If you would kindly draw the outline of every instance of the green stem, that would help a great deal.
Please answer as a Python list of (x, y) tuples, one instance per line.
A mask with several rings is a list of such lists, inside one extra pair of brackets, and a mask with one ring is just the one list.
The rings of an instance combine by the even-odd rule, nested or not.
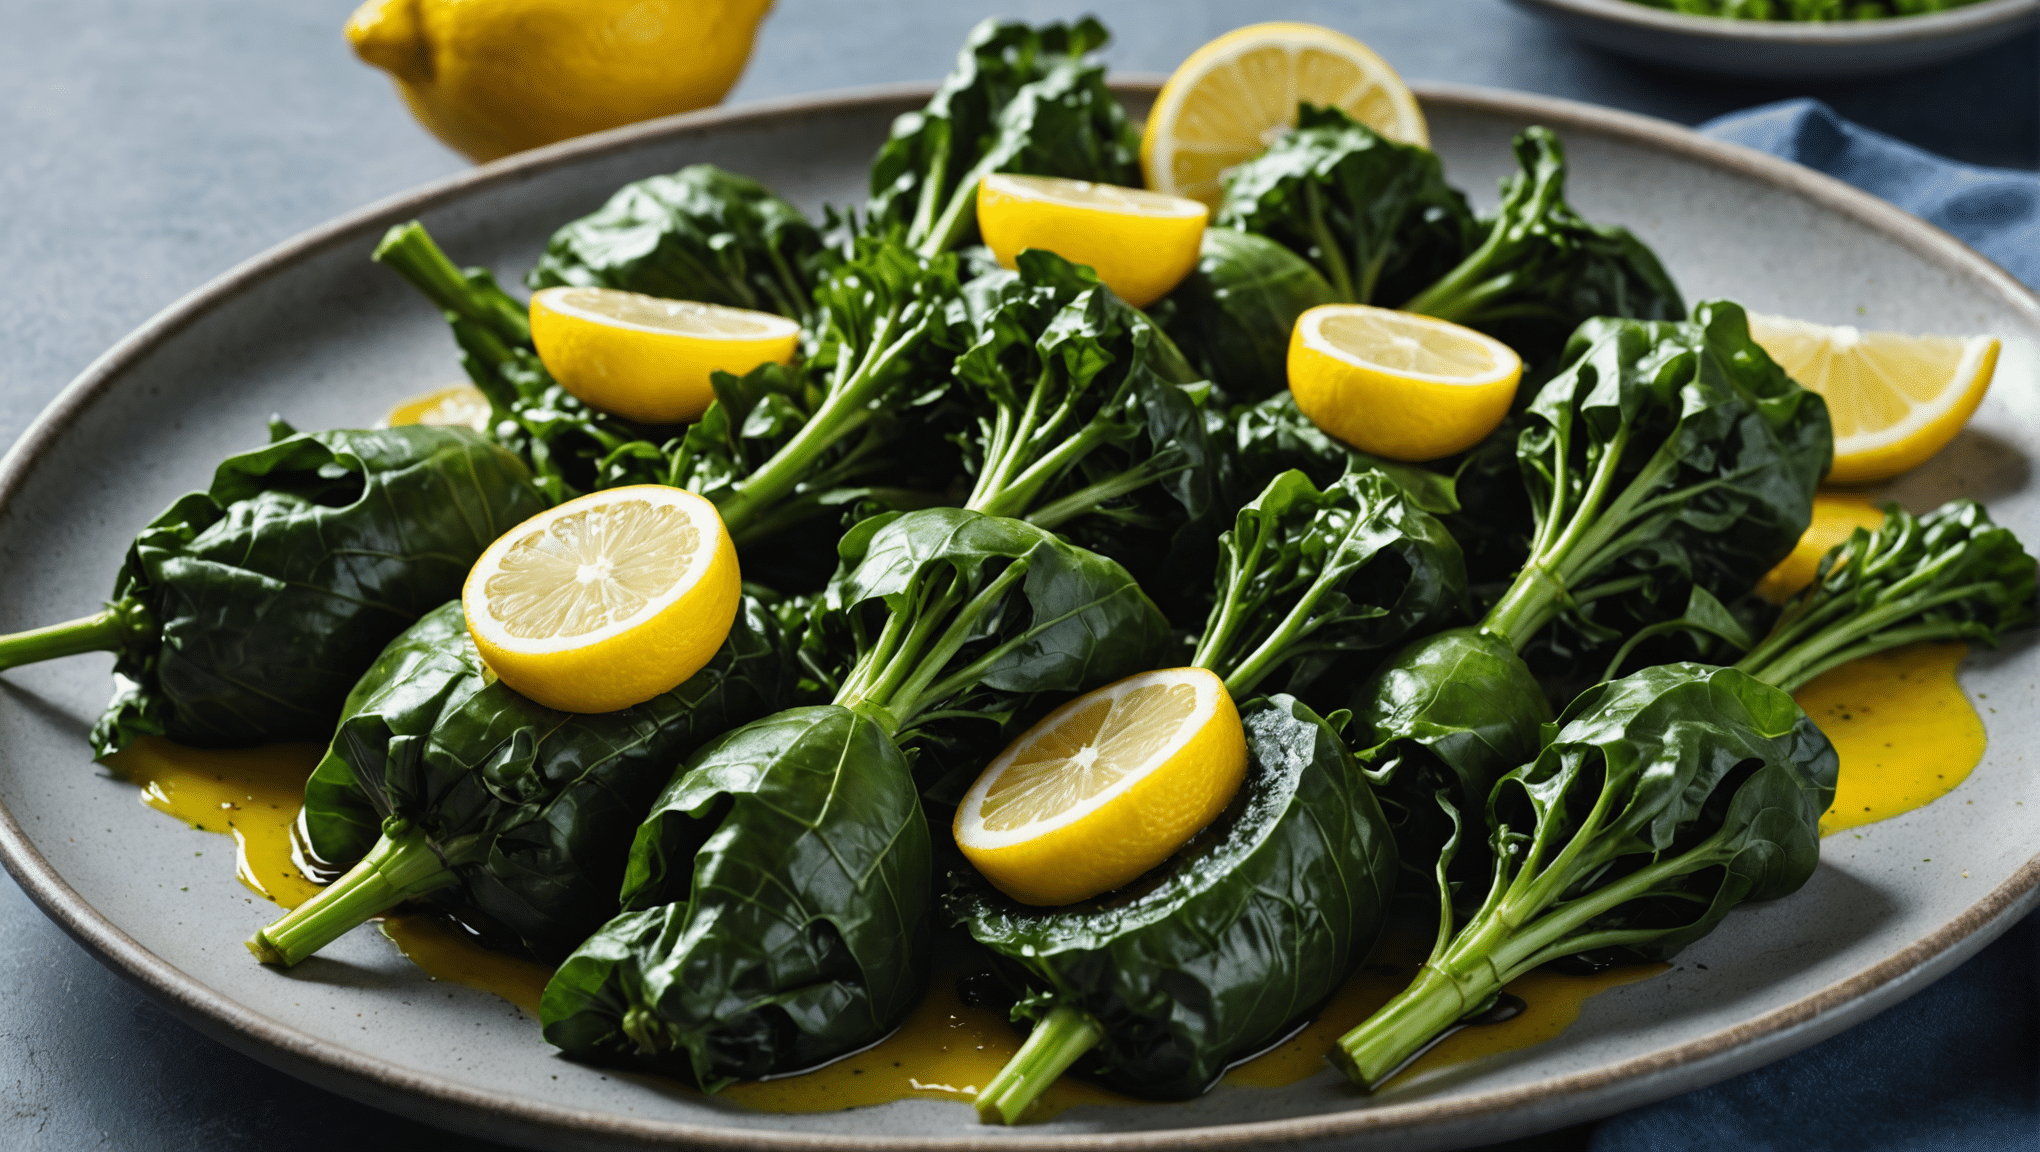
[(531, 346), (528, 305), (521, 304), (498, 287), (489, 273), (478, 269), (464, 271), (455, 266), (416, 220), (391, 227), (372, 254), (372, 259), (395, 270), (439, 308), (488, 327), (499, 339), (527, 347)]
[(893, 340), (893, 332), (901, 318), (899, 307), (876, 323), (870, 352), (827, 397), (798, 432), (769, 459), (736, 486), (734, 492), (717, 506), (727, 528), (735, 537), (800, 484), (815, 459), (832, 444), (870, 419), (869, 405), (886, 383), (885, 367), (912, 347), (927, 331), (927, 323), (917, 324)]
[(1072, 1006), (1058, 1005), (1039, 1022), (1009, 1062), (989, 1080), (976, 1097), (975, 1105), (983, 1123), (1013, 1125), (1067, 1068), (1104, 1038), (1104, 1029), (1087, 1014)]
[(123, 599), (88, 617), (0, 637), (0, 671), (65, 656), (96, 651), (117, 651), (132, 641), (147, 639), (156, 633), (157, 625), (148, 609), (136, 599)]
[(246, 943), (250, 951), (263, 963), (289, 967), (312, 955), (353, 928), (401, 902), (453, 884), (456, 878), (421, 828), (402, 820), (387, 821), (381, 839), (357, 865), (310, 900), (256, 933)]

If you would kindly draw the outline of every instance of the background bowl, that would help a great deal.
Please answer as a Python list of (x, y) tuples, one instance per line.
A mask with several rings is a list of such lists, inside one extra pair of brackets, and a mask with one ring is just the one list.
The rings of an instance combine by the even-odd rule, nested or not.
[(2040, 0), (1990, 0), (1941, 13), (1879, 20), (1826, 23), (1752, 21), (1685, 15), (1625, 0), (1510, 0), (1516, 7), (1547, 20), (1590, 45), (1648, 62), (1693, 72), (1747, 79), (1792, 80), (1838, 80), (1899, 72), (1935, 64), (1990, 47), (2040, 22)]

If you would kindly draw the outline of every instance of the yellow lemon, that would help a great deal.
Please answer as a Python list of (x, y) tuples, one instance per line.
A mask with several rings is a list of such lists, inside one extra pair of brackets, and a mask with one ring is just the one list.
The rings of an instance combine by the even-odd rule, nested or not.
[(741, 581), (735, 548), (714, 506), (693, 493), (656, 484), (603, 490), (567, 502), (528, 520), (494, 542), (475, 563), (461, 595), (470, 634), (487, 666), (509, 686), (547, 707), (582, 713), (610, 712), (644, 702), (679, 685), (708, 663), (727, 637), (737, 612)]
[(1476, 331), (1436, 318), (1363, 305), (1331, 304), (1307, 309), (1293, 327), (1287, 362), (1289, 386), (1298, 408), (1325, 432), (1365, 452), (1400, 461), (1419, 462), (1442, 458), (1474, 446), (1496, 427), (1508, 411), (1522, 373), (1521, 359), (1507, 345)]
[(1857, 494), (1824, 492), (1816, 494), (1810, 524), (1791, 553), (1760, 581), (1755, 592), (1774, 603), (1782, 603), (1812, 582), (1818, 574), (1819, 563), (1829, 550), (1842, 543), (1859, 527), (1874, 529), (1882, 525), (1885, 516), (1878, 505)]
[(976, 200), (978, 222), (984, 241), (1003, 267), (1014, 268), (1017, 255), (1028, 248), (1049, 250), (1076, 264), (1089, 265), (1115, 294), (1136, 308), (1143, 308), (1167, 294), (1195, 267), (1210, 209), (1199, 201), (1142, 190), (1059, 178), (997, 174), (982, 179)]
[(798, 341), (798, 323), (770, 313), (689, 301), (679, 301), (599, 287), (559, 287), (538, 291), (530, 303), (531, 337), (541, 360), (560, 386), (593, 406), (641, 422), (663, 425), (696, 420), (714, 399), (710, 375), (719, 369), (739, 376), (766, 362), (790, 363)]
[(1750, 334), (1799, 384), (1825, 396), (1833, 422), (1835, 459), (1826, 481), (1837, 484), (1861, 484), (1889, 478), (1923, 463), (1947, 444), (1978, 407), (1993, 377), (2001, 342), (1986, 336), (1940, 336), (1861, 331), (1851, 326), (1830, 327), (1782, 317), (1750, 314)]
[(1247, 752), (1240, 717), (1221, 679), (1202, 668), (1183, 668), (1140, 673), (1077, 698), (1054, 711), (1015, 740), (983, 772), (957, 809), (953, 833), (964, 855), (999, 889), (1027, 905), (1058, 905), (1076, 902), (1124, 885), (1159, 864), (1222, 811), (1244, 778)]
[(602, 129), (713, 105), (724, 97), (746, 65), (756, 28), (771, 0), (367, 0), (349, 18), (344, 32), (359, 58), (387, 72), (417, 119), (447, 145), (479, 162)]
[(410, 425), (447, 426), (466, 426), (478, 432), (486, 432), (491, 414), (489, 402), (480, 390), (469, 384), (454, 384), (407, 400), (390, 409), (384, 424), (391, 427)]
[(1202, 46), (1177, 68), (1160, 92), (1147, 121), (1142, 144), (1142, 159), (1147, 186), (1162, 192), (1194, 198), (1215, 207), (1221, 197), (1223, 176), (1232, 168), (1256, 156), (1294, 124), (1299, 101), (1337, 107), (1391, 140), (1429, 146), (1427, 126), (1414, 95), (1386, 62), (1359, 40), (1314, 24), (1277, 22), (1242, 27)]

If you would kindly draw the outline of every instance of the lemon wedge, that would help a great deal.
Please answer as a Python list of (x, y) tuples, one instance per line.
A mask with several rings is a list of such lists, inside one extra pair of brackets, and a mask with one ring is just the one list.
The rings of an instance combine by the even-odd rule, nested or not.
[(1074, 263), (1089, 265), (1112, 291), (1132, 306), (1142, 309), (1168, 293), (1195, 267), (1210, 209), (1199, 201), (1148, 191), (1053, 177), (995, 174), (982, 179), (975, 204), (982, 238), (1002, 266), (1014, 269), (1019, 252), (1032, 248), (1051, 251)]
[(1299, 101), (1337, 107), (1392, 141), (1429, 146), (1427, 127), (1417, 100), (1391, 66), (1359, 40), (1321, 26), (1278, 21), (1239, 28), (1202, 46), (1177, 68), (1160, 92), (1146, 124), (1141, 152), (1146, 181), (1156, 191), (1193, 198), (1216, 208), (1221, 196), (1223, 178), (1230, 169), (1260, 154), (1273, 140), (1294, 125)]
[(1058, 905), (1076, 902), (1123, 885), (1158, 865), (1222, 811), (1244, 778), (1247, 748), (1239, 715), (1221, 679), (1202, 668), (1146, 671), (1086, 694), (1058, 708), (1010, 744), (983, 772), (957, 808), (953, 833), (964, 855), (1000, 890), (1026, 905)]
[(487, 666), (508, 685), (545, 706), (580, 713), (610, 712), (644, 702), (679, 685), (706, 665), (727, 638), (738, 607), (741, 580), (735, 548), (714, 506), (693, 493), (656, 484), (604, 490), (566, 502), (526, 521), (494, 542), (474, 564), (461, 595), (470, 634)]
[(717, 369), (739, 376), (766, 362), (790, 363), (800, 332), (796, 321), (769, 313), (697, 302), (672, 300), (601, 287), (559, 287), (538, 291), (530, 303), (531, 336), (541, 360), (562, 388), (593, 406), (643, 423), (666, 424), (695, 421), (715, 398), (709, 380)]
[(412, 398), (393, 407), (384, 419), (385, 426), (394, 427), (413, 425), (469, 427), (478, 432), (487, 432), (492, 409), (485, 395), (471, 384), (454, 384)]
[(1798, 320), (1752, 313), (1749, 317), (1751, 335), (1795, 381), (1826, 398), (1833, 423), (1835, 456), (1827, 483), (1858, 484), (1889, 478), (1925, 462), (1949, 442), (1978, 407), (1993, 377), (2001, 342), (1988, 336), (1940, 336), (1861, 331), (1851, 326), (1830, 327)]
[(1299, 317), (1292, 331), (1287, 365), (1289, 385), (1298, 408), (1325, 432), (1363, 451), (1400, 461), (1419, 462), (1445, 457), (1478, 444), (1506, 415), (1521, 377), (1522, 361), (1508, 346), (1484, 334), (1444, 320), (1365, 305), (1333, 304), (1310, 308)]

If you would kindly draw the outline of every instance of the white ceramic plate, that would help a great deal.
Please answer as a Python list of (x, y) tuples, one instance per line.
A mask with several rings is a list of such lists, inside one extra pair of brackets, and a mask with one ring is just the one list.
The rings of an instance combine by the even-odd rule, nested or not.
[(1550, 21), (1577, 38), (1601, 48), (1679, 70), (1747, 79), (1828, 81), (1894, 73), (1939, 63), (1995, 45), (2040, 22), (2040, 0), (1989, 0), (1937, 13), (1867, 21), (1811, 22), (1736, 20), (1678, 13), (1627, 0), (1510, 0), (1515, 6)]
[[(223, 843), (138, 806), (132, 788), (91, 765), (83, 735), (108, 695), (108, 658), (80, 657), (7, 673), (0, 690), (0, 857), (38, 903), (89, 949), (212, 1036), (312, 1082), (430, 1122), (531, 1146), (1234, 1148), (1358, 1138), (1369, 1147), (1423, 1148), (1501, 1139), (1615, 1111), (1722, 1078), (1809, 1045), (1919, 989), (1986, 943), (2033, 904), (2040, 871), (2040, 796), (2027, 758), (2040, 712), (2040, 652), (2020, 642), (1970, 660), (1965, 683), (1986, 705), (1992, 748), (1970, 781), (1940, 804), (1827, 842), (1819, 874), (1794, 898), (1739, 911), (1664, 976), (1599, 995), (1561, 1039), (1484, 1063), (1461, 1080), (1423, 1094), (1360, 1098), (1332, 1073), (1282, 1090), (1223, 1089), (1183, 1106), (1077, 1108), (1048, 1123), (990, 1132), (961, 1104), (925, 1100), (805, 1117), (744, 1112), (658, 1081), (591, 1069), (558, 1058), (517, 1010), (481, 992), (429, 982), (367, 928), (287, 974), (252, 964), (240, 941), (275, 914), (222, 867)], [(455, 257), (521, 276), (555, 226), (596, 207), (622, 182), (706, 160), (755, 176), (809, 209), (861, 199), (864, 168), (893, 115), (923, 102), (925, 86), (715, 111), (632, 127), (512, 158), (366, 209), (277, 248), (195, 292), (110, 350), (60, 396), (0, 466), (0, 631), (74, 617), (96, 608), (132, 533), (177, 494), (204, 484), (220, 457), (261, 442), (272, 411), (306, 428), (368, 424), (396, 400), (459, 377), (449, 333), (431, 309), (367, 255), (387, 225), (419, 215)], [(1626, 223), (1658, 250), (1691, 300), (1730, 295), (1759, 310), (1888, 329), (1998, 333), (2007, 343), (1996, 385), (1968, 433), (1896, 491), (1918, 509), (1959, 493), (1980, 497), (2027, 541), (2040, 541), (2040, 503), (2028, 476), (2040, 421), (2040, 299), (1950, 237), (1828, 178), (1666, 124), (1562, 101), (1436, 86), (1420, 91), (1452, 180), (1490, 205), (1516, 129), (1536, 121), (1559, 129), (1573, 158), (1571, 200), (1592, 220)], [(1155, 91), (1147, 81), (1121, 88), (1138, 110)]]

